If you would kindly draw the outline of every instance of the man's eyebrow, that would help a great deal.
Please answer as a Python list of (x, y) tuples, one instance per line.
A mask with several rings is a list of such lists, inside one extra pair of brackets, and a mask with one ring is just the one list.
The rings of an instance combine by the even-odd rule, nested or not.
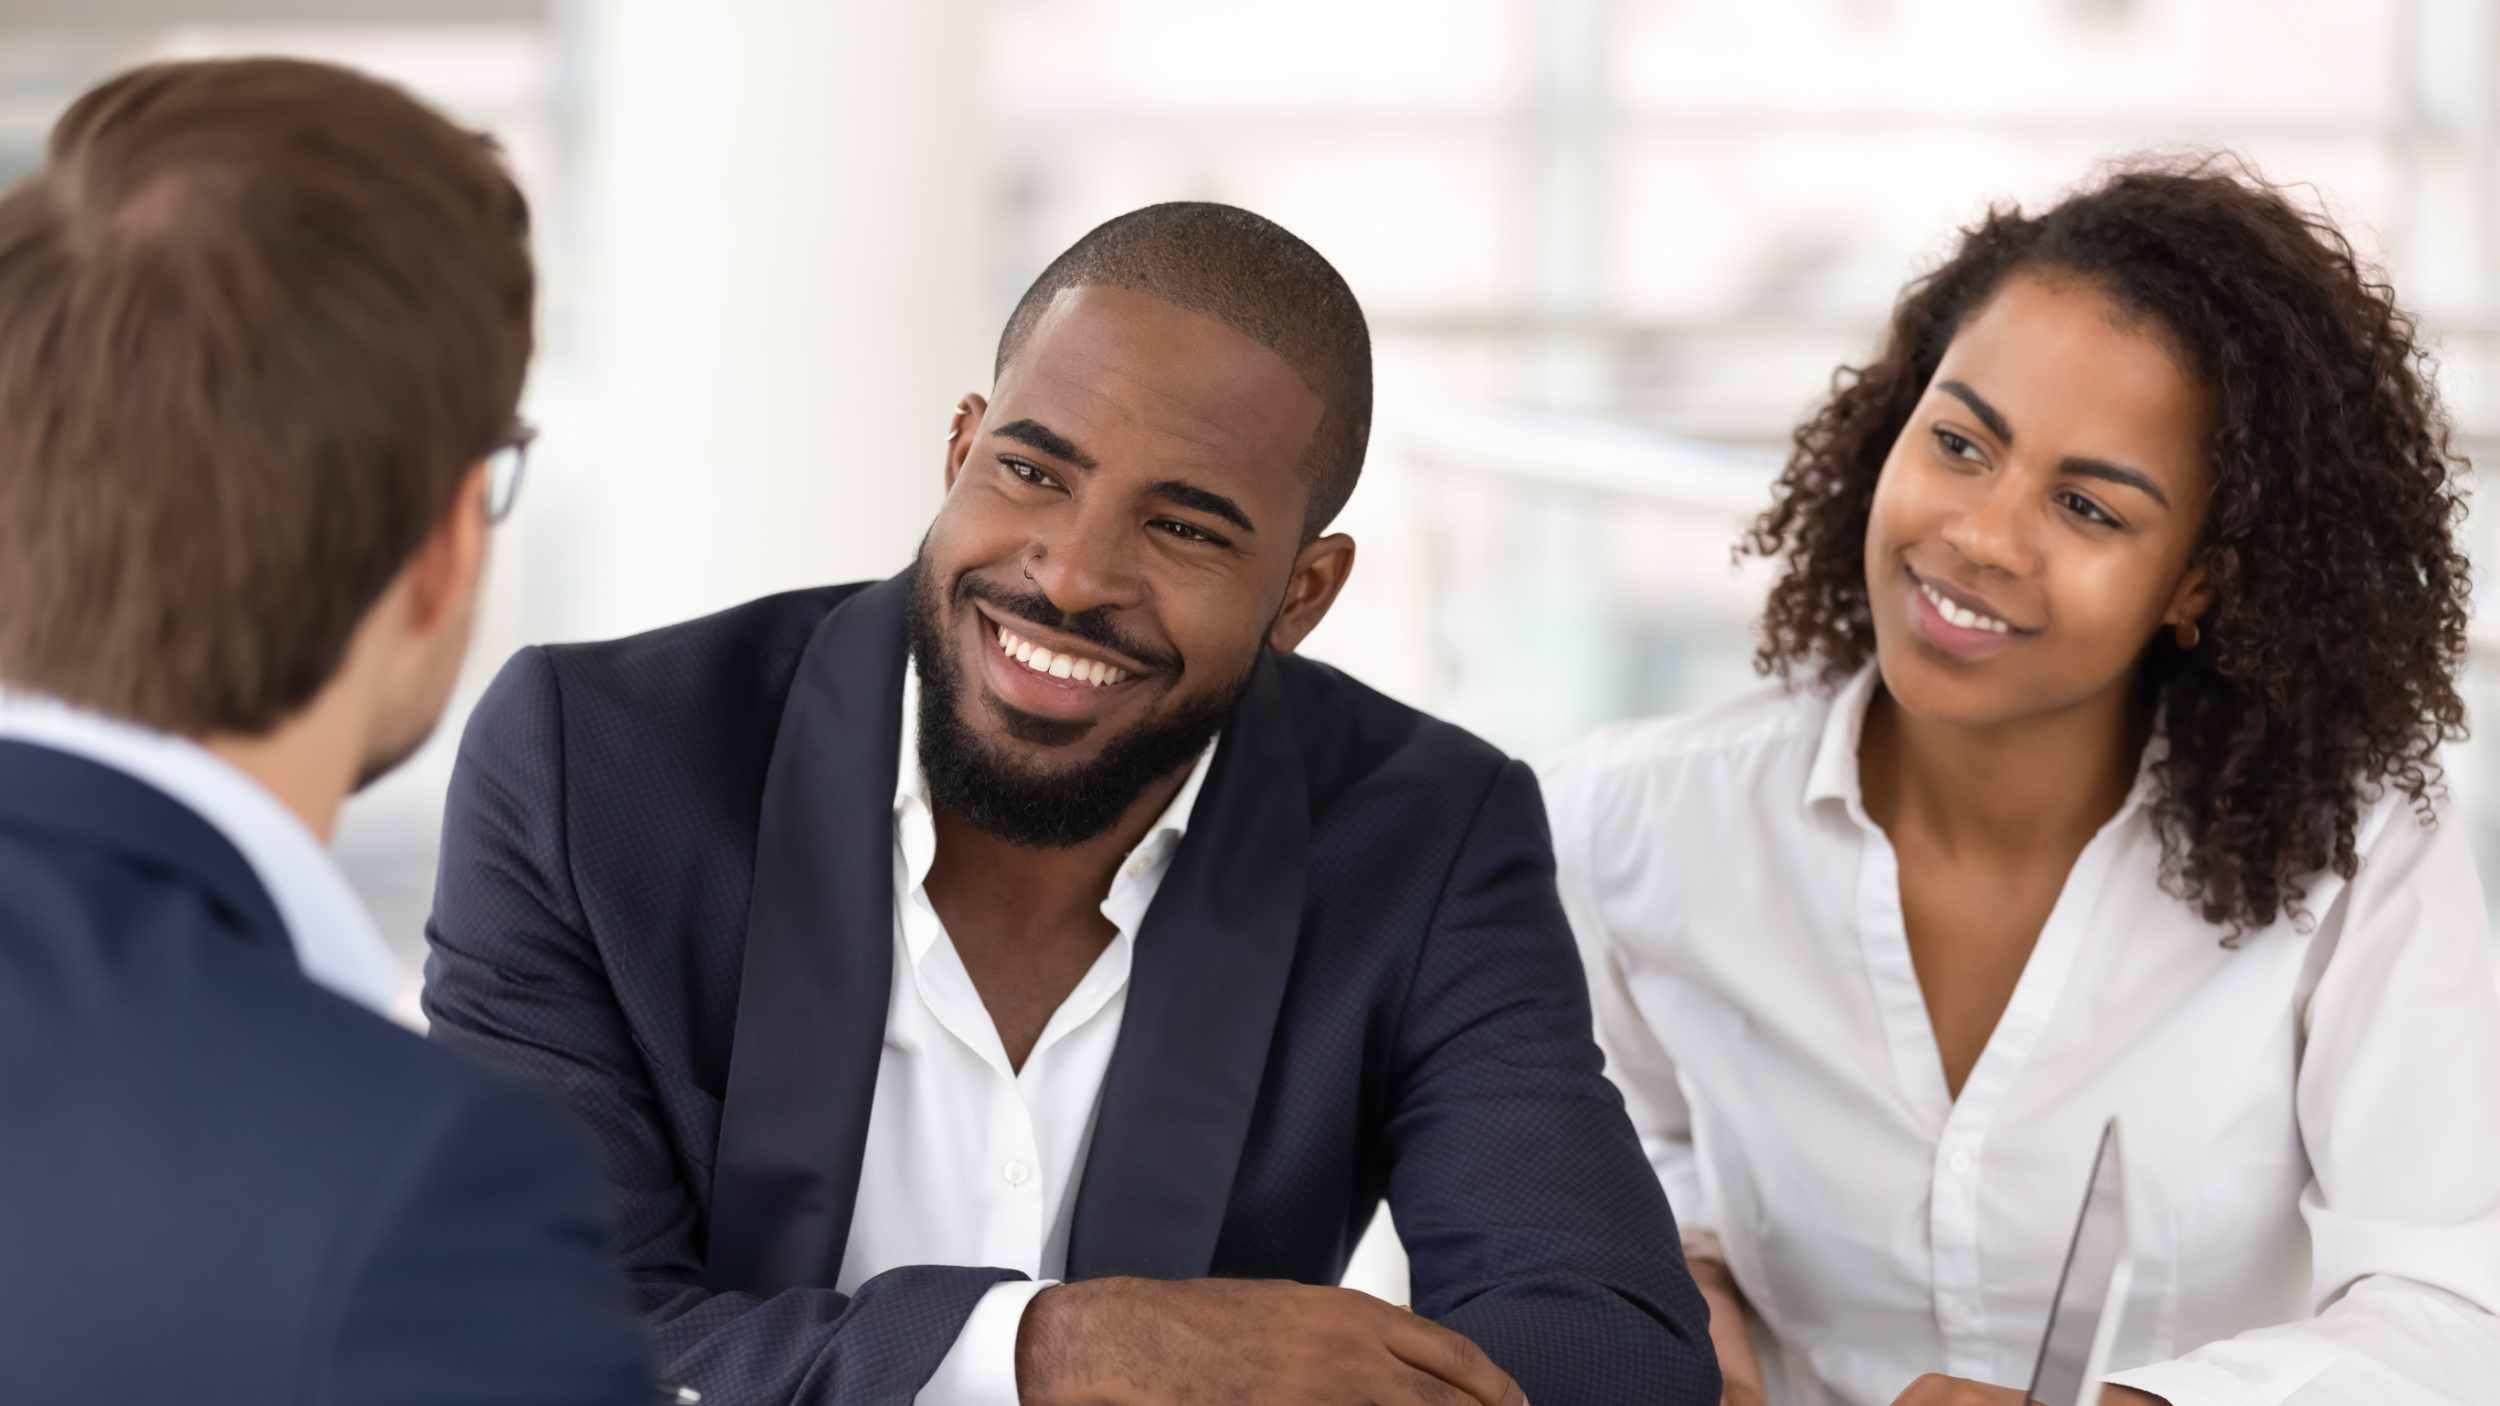
[(2070, 457), (2061, 461), (2060, 466), (2065, 474), (2097, 479), (2133, 488), (2147, 495), (2166, 510), (2172, 506), (2166, 494), (2150, 477), (2140, 471), (2100, 459), (2077, 457)]
[(1247, 533), (1255, 534), (1257, 529), (1245, 512), (1231, 498), (1180, 480), (1165, 480), (1154, 485), (1150, 492), (1154, 495), (1177, 505), (1219, 517)]
[(1960, 399), (1999, 441), (2010, 448), (2015, 438), (2009, 423), (1999, 411), (1965, 383), (1954, 379), (1937, 383), (1937, 389)]
[(1061, 434), (1029, 418), (1021, 418), (1000, 426), (994, 433), (1002, 437), (1014, 439), (1044, 453), (1090, 472), (1100, 467), (1095, 459)]
[[(1218, 517), (1247, 533), (1255, 534), (1257, 530), (1249, 516), (1232, 498), (1175, 478), (1157, 483), (1148, 492), (1176, 505)], [(994, 433), (1001, 437), (1012, 439), (1088, 472), (1097, 471), (1099, 462), (1063, 435), (1031, 418), (1020, 418), (997, 427)]]

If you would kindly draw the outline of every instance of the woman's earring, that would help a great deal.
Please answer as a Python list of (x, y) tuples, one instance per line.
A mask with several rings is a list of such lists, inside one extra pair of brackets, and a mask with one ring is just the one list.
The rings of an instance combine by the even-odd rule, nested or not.
[(2174, 640), (2181, 652), (2193, 652), (2201, 643), (2201, 630), (2193, 620), (2179, 622), (2174, 627)]

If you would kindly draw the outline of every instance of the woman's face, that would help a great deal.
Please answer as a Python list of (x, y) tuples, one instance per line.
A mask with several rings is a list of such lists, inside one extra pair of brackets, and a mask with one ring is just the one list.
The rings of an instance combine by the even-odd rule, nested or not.
[(2189, 565), (2212, 488), (2206, 454), (2211, 398), (2150, 325), (2128, 315), (2083, 279), (2015, 275), (1964, 322), (1883, 466), (1871, 509), (1864, 555), (1880, 670), (1888, 692), (1912, 716), (1976, 726), (2015, 722), (2123, 698), (2149, 640), (2165, 625), (2197, 617), (2206, 605), (2202, 571)]

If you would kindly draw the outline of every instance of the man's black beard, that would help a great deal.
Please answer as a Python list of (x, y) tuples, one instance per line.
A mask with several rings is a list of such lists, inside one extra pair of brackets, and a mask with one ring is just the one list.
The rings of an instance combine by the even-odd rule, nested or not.
[[(1231, 686), (1161, 719), (1150, 719), (1111, 741), (1094, 761), (1068, 770), (1041, 770), (1022, 765), (986, 743), (963, 721), (967, 690), (924, 553), (912, 566), (906, 619), (909, 647), (919, 674), (918, 753), (934, 806), (959, 815), (995, 838), (1030, 848), (1065, 848), (1096, 838), (1112, 828), (1150, 786), (1193, 763), (1220, 731), (1249, 685), (1249, 670)], [(1180, 660), (1125, 643), (1098, 612), (1067, 616), (1040, 593), (1006, 593), (967, 578), (958, 581), (956, 605), (976, 597), (1015, 617), (1106, 646), (1146, 663), (1177, 670)], [(1009, 733), (1032, 742), (1057, 745), (1081, 736), (1085, 727), (1025, 714), (1004, 708)]]

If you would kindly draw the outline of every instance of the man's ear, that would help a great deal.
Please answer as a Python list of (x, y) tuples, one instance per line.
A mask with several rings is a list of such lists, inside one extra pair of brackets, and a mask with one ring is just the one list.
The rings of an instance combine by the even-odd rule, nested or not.
[(1357, 550), (1355, 540), (1346, 534), (1330, 534), (1303, 546), (1297, 555), (1282, 603), (1268, 633), (1268, 645), (1279, 653), (1291, 653), (1320, 624), (1347, 581), (1354, 566)]
[(950, 492), (978, 434), (989, 403), (979, 393), (967, 393), (957, 404), (950, 419), (946, 440), (944, 468), (944, 490)]
[(452, 500), (403, 569), (408, 613), (404, 623), (412, 634), (431, 634), (449, 620), (459, 620), (482, 575), (492, 528), (487, 512), (488, 468), (482, 463), (463, 479)]

